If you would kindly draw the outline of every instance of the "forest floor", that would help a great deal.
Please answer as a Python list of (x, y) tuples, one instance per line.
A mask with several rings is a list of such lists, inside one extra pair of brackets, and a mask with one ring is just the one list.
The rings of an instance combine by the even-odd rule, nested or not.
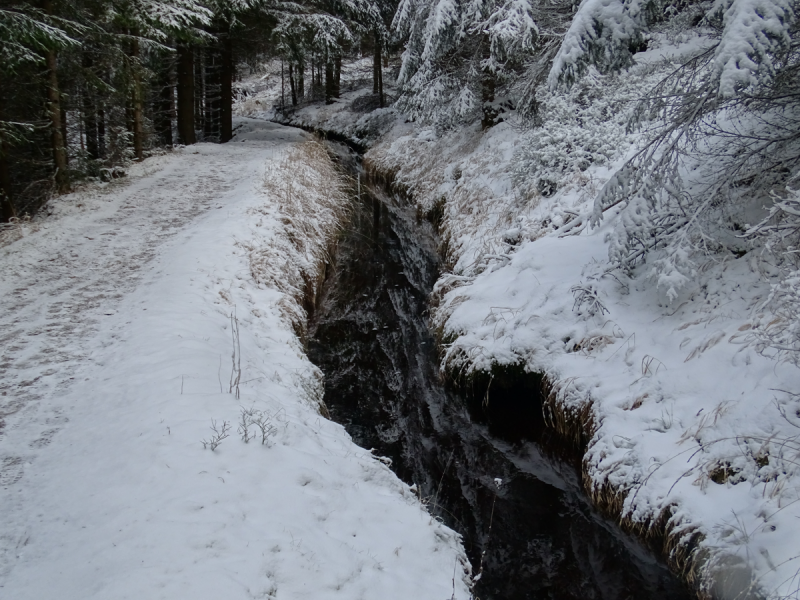
[[(311, 136), (277, 125), (240, 119), (237, 139), (225, 145), (201, 144), (151, 158), (131, 168), (128, 177), (54, 199), (37, 219), (4, 232), (0, 253), (0, 373), (0, 597), (17, 599), (228, 598), (466, 598), (466, 561), (457, 536), (431, 518), (412, 491), (372, 454), (354, 445), (342, 427), (320, 416), (320, 373), (306, 358), (289, 317), (298, 302), (282, 288), (255, 279), (252, 261), (257, 255), (277, 268), (302, 261), (320, 248), (280, 250), (292, 217), (313, 221), (315, 214), (286, 214), (279, 194), (265, 186), (265, 177), (298, 178), (287, 157)], [(250, 411), (249, 444), (237, 429), (244, 410)], [(229, 434), (214, 451), (206, 446), (227, 423)], [(265, 427), (265, 444), (256, 421)]]

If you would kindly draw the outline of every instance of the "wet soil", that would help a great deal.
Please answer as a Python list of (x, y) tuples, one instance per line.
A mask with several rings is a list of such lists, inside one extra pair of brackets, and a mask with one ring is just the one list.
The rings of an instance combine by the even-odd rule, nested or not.
[[(494, 374), (486, 407), (485, 386), (477, 379), (457, 389), (441, 380), (437, 352), (427, 321), (428, 297), (438, 275), (437, 240), (433, 226), (396, 198), (375, 187), (361, 185), (362, 197), (355, 202), (351, 224), (344, 233), (312, 325), (308, 351), (310, 359), (325, 372), (325, 402), (333, 419), (343, 424), (358, 445), (392, 459), (393, 469), (405, 482), (416, 485), (430, 512), (461, 534), (475, 574), (482, 573), (473, 593), (480, 599), (627, 600), (665, 599), (680, 600), (692, 598), (674, 576), (645, 549), (592, 509), (582, 491), (574, 453), (561, 456), (543, 424), (537, 379), (510, 371)], [(357, 159), (339, 146), (340, 160), (357, 172)]]

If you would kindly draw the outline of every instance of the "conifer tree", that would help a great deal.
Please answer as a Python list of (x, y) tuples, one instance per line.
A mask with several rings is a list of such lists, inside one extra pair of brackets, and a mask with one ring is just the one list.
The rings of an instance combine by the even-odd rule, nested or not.
[(392, 24), (396, 34), (407, 39), (398, 81), (402, 86), (402, 94), (397, 105), (413, 119), (435, 122), (444, 127), (481, 117), (487, 125), (493, 123), (492, 106), (496, 86), (513, 78), (516, 71), (534, 51), (540, 35), (537, 19), (539, 11), (529, 0), (475, 0), (464, 4), (449, 0), (401, 0)]

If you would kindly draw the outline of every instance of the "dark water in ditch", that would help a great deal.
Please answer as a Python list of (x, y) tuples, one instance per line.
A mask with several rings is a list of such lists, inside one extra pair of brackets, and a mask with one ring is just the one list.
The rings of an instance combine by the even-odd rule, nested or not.
[[(395, 472), (407, 483), (416, 483), (431, 512), (461, 534), (475, 574), (484, 569), (474, 593), (480, 599), (628, 600), (691, 598), (674, 577), (635, 542), (594, 512), (582, 494), (576, 465), (547, 451), (534, 387), (524, 381), (493, 387), (489, 405), (503, 406), (504, 393), (516, 404), (505, 414), (468, 410), (464, 395), (448, 389), (439, 378), (436, 348), (426, 320), (428, 297), (438, 274), (434, 228), (387, 194), (362, 188), (362, 199), (355, 204), (352, 222), (342, 239), (313, 323), (308, 355), (326, 374), (325, 400), (333, 419), (343, 424), (358, 445), (392, 459)], [(355, 169), (355, 158), (339, 147), (340, 159)]]

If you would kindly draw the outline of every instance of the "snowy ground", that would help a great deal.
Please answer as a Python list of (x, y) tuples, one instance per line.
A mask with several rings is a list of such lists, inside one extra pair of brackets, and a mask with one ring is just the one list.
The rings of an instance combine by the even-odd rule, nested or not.
[[(320, 249), (281, 244), (293, 219), (310, 219), (317, 214), (298, 214), (298, 206), (322, 212), (325, 199), (315, 198), (296, 206), (263, 181), (292, 166), (287, 157), (307, 137), (294, 129), (244, 120), (237, 140), (225, 145), (201, 144), (135, 165), (128, 179), (53, 200), (49, 215), (22, 229), (23, 236), (0, 249), (0, 333), (2, 340), (0, 462), (0, 597), (17, 599), (228, 598), (468, 598), (464, 575), (466, 560), (454, 533), (432, 520), (410, 490), (370, 453), (353, 445), (343, 428), (319, 415), (320, 375), (307, 359), (290, 322), (297, 300), (266, 276), (257, 283), (253, 261), (261, 257), (274, 268), (306, 263)], [(266, 445), (259, 436), (245, 444), (236, 428), (243, 408), (253, 410), (269, 428)], [(214, 452), (200, 443), (212, 437), (211, 423), (231, 423), (230, 435)], [(238, 400), (230, 381), (238, 359), (242, 365)], [(283, 174), (313, 180), (314, 172), (305, 168)], [(232, 313), (238, 321), (239, 345), (232, 343)]]
[[(336, 131), (371, 146), (365, 160), (394, 178), (426, 212), (444, 200), (442, 228), (448, 269), (436, 286), (433, 318), (444, 339), (443, 368), (462, 373), (499, 364), (523, 364), (527, 369), (548, 374), (560, 412), (585, 419), (594, 434), (586, 453), (588, 491), (610, 507), (607, 484), (625, 500), (618, 506), (629, 524), (651, 523), (666, 513), (672, 533), (686, 540), (699, 533), (698, 555), (707, 557), (697, 582), (707, 588), (732, 582), (746, 564), (745, 582), (766, 596), (797, 598), (800, 593), (800, 462), (800, 370), (762, 355), (748, 332), (773, 317), (760, 308), (770, 288), (770, 270), (756, 250), (743, 255), (725, 248), (698, 263), (696, 277), (671, 298), (649, 275), (652, 260), (630, 275), (609, 268), (608, 241), (615, 227), (615, 211), (610, 211), (599, 228), (575, 228), (568, 237), (558, 227), (592, 213), (594, 196), (637, 144), (636, 133), (626, 133), (626, 113), (646, 84), (655, 82), (704, 41), (694, 39), (651, 41), (652, 51), (637, 55), (638, 66), (617, 77), (592, 74), (565, 96), (542, 95), (542, 127), (528, 134), (515, 115), (484, 133), (475, 125), (444, 133), (407, 122), (390, 108), (364, 115), (353, 109), (358, 93), (349, 94), (335, 107), (307, 107), (291, 117), (292, 122)], [(558, 192), (543, 197), (538, 179), (553, 178)], [(717, 589), (724, 598), (739, 593)]]
[[(244, 117), (270, 119), (280, 112), (279, 108), (283, 107), (288, 113), (294, 110), (291, 103), (291, 92), (287, 69), (284, 65), (282, 77), (282, 64), (280, 60), (274, 59), (258, 65), (256, 70), (235, 84), (236, 101), (233, 114)], [(343, 62), (339, 81), (343, 92), (361, 87), (372, 80), (373, 72), (373, 58), (369, 57)], [(313, 102), (311, 64), (305, 74), (305, 98), (299, 99), (301, 105)], [(316, 93), (324, 93), (319, 88)]]

